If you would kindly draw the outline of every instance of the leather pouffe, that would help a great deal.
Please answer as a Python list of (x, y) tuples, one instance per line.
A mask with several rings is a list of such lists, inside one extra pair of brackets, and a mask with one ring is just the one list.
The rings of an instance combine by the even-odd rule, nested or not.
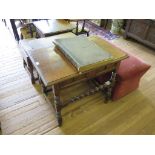
[[(129, 57), (121, 62), (119, 67), (117, 71), (116, 85), (115, 85), (112, 96), (112, 100), (115, 100), (120, 99), (120, 98), (125, 96), (131, 92), (138, 88), (139, 84), (141, 78), (145, 73), (151, 66), (150, 65), (146, 63), (142, 60), (130, 54), (129, 53)], [(103, 83), (107, 78), (108, 77), (109, 79), (109, 74), (104, 75), (106, 76), (101, 76), (96, 79), (101, 83)]]

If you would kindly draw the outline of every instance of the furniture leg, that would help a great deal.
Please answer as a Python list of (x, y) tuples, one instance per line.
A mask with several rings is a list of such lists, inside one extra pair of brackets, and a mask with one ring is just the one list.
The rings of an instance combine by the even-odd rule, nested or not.
[(77, 20), (76, 27), (76, 35), (78, 35), (78, 24), (79, 24)]
[(87, 38), (89, 36), (89, 32), (85, 32), (87, 33)]
[(116, 80), (116, 71), (114, 70), (111, 75), (111, 77), (109, 83), (107, 83), (107, 87), (106, 96), (106, 102), (112, 98), (112, 93)]
[(108, 19), (106, 19), (105, 22), (104, 28), (106, 29), (108, 24)]
[(38, 75), (39, 79), (39, 82), (41, 86), (42, 90), (43, 93), (47, 95), (47, 86), (46, 88), (44, 84)]
[(27, 65), (24, 59), (23, 60), (23, 63), (24, 69)]
[(28, 69), (30, 73), (31, 79), (32, 84), (35, 84), (35, 78), (33, 72), (34, 68), (31, 61), (28, 59)]
[(111, 79), (111, 83), (112, 87), (113, 88), (116, 82), (116, 76), (117, 74), (115, 69), (112, 73)]
[(34, 84), (35, 84), (35, 78), (33, 72), (34, 69), (32, 68), (34, 68), (30, 60), (29, 59), (28, 57), (27, 60), (28, 63), (26, 63), (26, 62), (23, 58), (23, 65), (24, 69), (26, 66), (30, 74), (31, 79), (31, 83)]
[(17, 42), (18, 41), (20, 40), (20, 39), (18, 34), (16, 25), (15, 24), (15, 19), (10, 19), (10, 21), (12, 28), (14, 36)]
[(85, 26), (85, 19), (83, 22), (82, 30), (81, 30), (83, 33)]
[(108, 102), (111, 98), (112, 94), (112, 87), (110, 85), (107, 90), (107, 97), (106, 98)]
[(89, 31), (86, 31), (85, 28), (86, 19), (85, 21), (84, 19), (82, 28), (81, 33), (86, 33), (87, 37), (89, 36)]
[(100, 23), (100, 27), (104, 27), (105, 19), (101, 19)]
[(57, 122), (58, 120), (58, 125), (61, 126), (62, 125), (62, 121), (61, 110), (62, 107), (60, 99), (60, 90), (59, 92), (60, 88), (58, 84), (54, 84), (56, 85), (53, 85), (52, 90), (53, 90), (54, 98), (54, 104), (56, 112)]

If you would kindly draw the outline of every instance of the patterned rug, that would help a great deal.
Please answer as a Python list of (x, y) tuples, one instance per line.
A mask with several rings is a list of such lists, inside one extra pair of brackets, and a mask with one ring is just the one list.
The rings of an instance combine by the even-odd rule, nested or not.
[(102, 38), (109, 40), (113, 40), (118, 38), (121, 36), (114, 34), (113, 35), (110, 31), (98, 26), (99, 25), (94, 25), (96, 24), (89, 22), (91, 21), (86, 21), (86, 23), (85, 27), (89, 29), (90, 30), (89, 34), (92, 35), (97, 35)]

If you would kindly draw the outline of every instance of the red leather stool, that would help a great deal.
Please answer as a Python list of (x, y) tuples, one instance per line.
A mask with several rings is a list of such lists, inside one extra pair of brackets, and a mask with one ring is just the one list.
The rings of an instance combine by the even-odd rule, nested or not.
[[(146, 63), (142, 60), (130, 54), (129, 53), (129, 57), (121, 62), (119, 67), (117, 71), (117, 76), (116, 80), (117, 80), (115, 87), (113, 91), (113, 94), (112, 99), (115, 100), (119, 99), (124, 96), (128, 94), (138, 88), (139, 84), (141, 78), (144, 74), (151, 66)], [(108, 74), (105, 76), (101, 76), (96, 79), (101, 83), (103, 83), (108, 75)]]

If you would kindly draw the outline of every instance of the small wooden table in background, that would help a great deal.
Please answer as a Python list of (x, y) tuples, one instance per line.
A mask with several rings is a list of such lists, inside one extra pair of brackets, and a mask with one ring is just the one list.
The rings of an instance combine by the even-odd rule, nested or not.
[[(76, 27), (72, 32), (77, 35), (86, 34), (88, 37), (89, 35), (89, 30), (85, 28), (86, 20), (87, 19), (68, 19), (66, 20), (70, 23), (71, 22), (76, 22)], [(79, 22), (83, 23), (82, 24), (82, 28), (80, 25), (79, 27)]]
[(72, 31), (75, 27), (75, 25), (66, 21), (67, 20), (59, 19), (53, 19), (49, 20), (42, 20), (33, 22), (33, 26), (34, 25), (39, 36), (40, 37), (45, 37), (52, 36), (58, 34), (69, 32), (73, 32)]

